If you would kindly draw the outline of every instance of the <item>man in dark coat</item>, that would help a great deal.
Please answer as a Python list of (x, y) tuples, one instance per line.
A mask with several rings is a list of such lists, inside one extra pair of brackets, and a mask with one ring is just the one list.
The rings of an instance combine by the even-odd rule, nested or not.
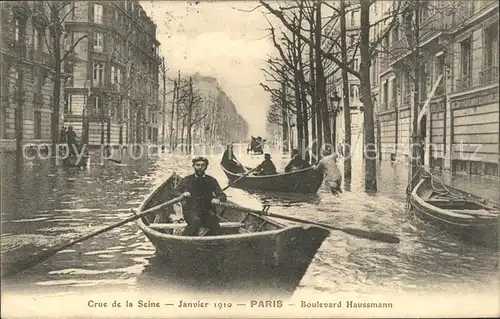
[[(179, 184), (175, 191), (176, 196), (182, 196), (187, 199), (183, 205), (183, 216), (188, 225), (182, 234), (185, 236), (193, 236), (197, 235), (201, 227), (207, 227), (210, 235), (215, 235), (219, 233), (220, 229), (219, 220), (214, 211), (212, 206), (213, 200), (215, 204), (218, 201), (226, 202), (227, 198), (216, 179), (210, 176), (205, 174), (208, 164), (208, 159), (202, 157), (198, 157), (192, 160), (194, 170), (194, 174), (186, 176)], [(214, 196), (218, 197), (214, 200)]]
[(292, 159), (289, 163), (285, 168), (285, 172), (290, 172), (295, 170), (299, 170), (307, 168), (311, 166), (308, 161), (302, 158), (299, 151), (297, 149), (293, 149), (292, 152)]
[(240, 173), (244, 171), (244, 170), (241, 165), (236, 158), (233, 151), (233, 146), (232, 144), (228, 144), (226, 149), (221, 160), (221, 165), (227, 169), (228, 170), (234, 173)]
[(255, 168), (255, 171), (256, 175), (270, 175), (277, 174), (277, 171), (275, 166), (271, 159), (271, 155), (269, 153), (265, 153), (264, 156), (264, 161)]
[(66, 135), (66, 140), (69, 150), (69, 154), (73, 155), (75, 154), (76, 140), (77, 139), (76, 134), (73, 130), (72, 126), (69, 126)]

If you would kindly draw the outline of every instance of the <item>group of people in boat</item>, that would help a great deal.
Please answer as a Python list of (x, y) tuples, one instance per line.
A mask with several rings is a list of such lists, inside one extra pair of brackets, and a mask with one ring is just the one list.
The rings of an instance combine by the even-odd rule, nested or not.
[[(213, 177), (206, 174), (209, 163), (208, 159), (204, 157), (197, 157), (192, 160), (193, 174), (189, 175), (182, 179), (174, 191), (174, 195), (180, 196), (184, 199), (182, 212), (187, 225), (182, 234), (184, 236), (209, 235), (217, 235), (220, 231), (220, 225), (218, 217), (213, 209), (213, 205), (218, 203), (227, 201), (227, 197), (217, 180)], [(341, 174), (336, 164), (337, 156), (333, 151), (327, 148), (322, 151), (323, 157), (316, 165), (311, 165), (307, 160), (303, 158), (298, 150), (292, 150), (292, 158), (289, 164), (285, 167), (285, 172), (310, 168), (317, 170), (321, 170), (324, 174), (326, 182), (333, 194), (340, 193)], [(241, 163), (237, 160), (233, 153), (233, 145), (229, 144), (222, 157), (221, 163), (225, 168), (244, 173), (248, 173)], [(256, 175), (266, 175), (277, 174), (276, 168), (271, 159), (271, 155), (267, 152), (264, 157), (264, 161), (255, 168)]]
[[(341, 192), (340, 186), (342, 178), (341, 173), (336, 163), (338, 156), (329, 148), (325, 148), (321, 151), (323, 156), (319, 162), (315, 165), (310, 164), (309, 159), (303, 158), (298, 149), (293, 149), (291, 153), (291, 159), (285, 168), (285, 173), (306, 169), (312, 167), (316, 170), (321, 170), (324, 174), (326, 182), (333, 194), (337, 194)], [(244, 173), (247, 171), (240, 162), (236, 158), (233, 151), (233, 145), (229, 144), (222, 157), (221, 164), (223, 166), (231, 172)], [(271, 154), (265, 152), (263, 161), (253, 170), (252, 174), (255, 176), (262, 176), (278, 174), (275, 164), (271, 161)]]

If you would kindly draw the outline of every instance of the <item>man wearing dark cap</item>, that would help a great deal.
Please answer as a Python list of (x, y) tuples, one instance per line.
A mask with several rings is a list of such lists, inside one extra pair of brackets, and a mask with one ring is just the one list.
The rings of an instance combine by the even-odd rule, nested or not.
[(183, 205), (183, 215), (185, 220), (188, 225), (182, 234), (185, 236), (196, 236), (201, 227), (207, 227), (210, 235), (216, 235), (220, 229), (219, 219), (213, 210), (212, 203), (213, 197), (216, 196), (218, 201), (226, 202), (227, 198), (216, 179), (210, 176), (205, 174), (205, 172), (209, 163), (207, 158), (202, 157), (197, 157), (192, 160), (194, 170), (194, 174), (186, 176), (175, 190), (176, 195), (186, 198), (186, 202)]
[(276, 168), (274, 164), (271, 159), (271, 155), (269, 153), (265, 153), (264, 156), (264, 161), (255, 168), (255, 171), (256, 175), (270, 175), (277, 174)]

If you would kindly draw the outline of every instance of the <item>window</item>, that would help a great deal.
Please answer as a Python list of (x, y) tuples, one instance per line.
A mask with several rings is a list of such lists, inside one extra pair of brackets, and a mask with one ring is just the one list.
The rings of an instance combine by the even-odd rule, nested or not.
[(101, 33), (94, 33), (94, 51), (98, 52), (102, 52), (103, 50), (103, 34)]
[(358, 21), (357, 21), (359, 16), (359, 12), (361, 12), (358, 10), (352, 10), (351, 13), (351, 26), (355, 26), (359, 25)]
[(350, 97), (353, 98), (358, 98), (359, 96), (359, 88), (357, 84), (351, 84), (350, 87)]
[(21, 36), (21, 22), (19, 18), (16, 18), (15, 21), (14, 38), (16, 42), (20, 42)]
[(36, 28), (34, 28), (33, 39), (33, 49), (35, 52), (38, 51), (39, 46), (40, 44), (39, 35), (40, 33), (38, 29)]
[(41, 139), (42, 118), (40, 111), (34, 111), (34, 138), (38, 140)]
[(357, 71), (359, 70), (359, 66), (358, 59), (354, 59), (352, 63), (352, 65), (353, 69)]
[(460, 62), (461, 66), (460, 71), (461, 77), (467, 77), (471, 75), (472, 67), (472, 52), (471, 39), (469, 38), (460, 43)]
[(121, 69), (117, 68), (116, 71), (116, 82), (119, 86), (122, 82), (121, 73)]
[(104, 63), (98, 62), (94, 62), (93, 65), (93, 82), (94, 86), (97, 86), (102, 84), (103, 83), (104, 75)]
[(354, 46), (356, 42), (356, 38), (354, 34), (350, 34), (349, 37), (349, 44), (350, 46)]
[(103, 109), (102, 108), (102, 102), (101, 97), (97, 96), (94, 96), (94, 103), (93, 114), (96, 115), (101, 115)]
[(395, 42), (399, 40), (399, 26), (400, 25), (396, 24), (391, 31), (392, 35), (392, 42)]
[(115, 66), (111, 66), (111, 84), (115, 85), (116, 81), (116, 71), (115, 73), (116, 69)]
[(97, 23), (102, 23), (103, 11), (103, 6), (99, 4), (95, 4), (94, 7), (94, 22)]
[(495, 24), (484, 30), (484, 62), (483, 69), (490, 69), (498, 66), (498, 42), (499, 38), (498, 31), (498, 26), (499, 25)]

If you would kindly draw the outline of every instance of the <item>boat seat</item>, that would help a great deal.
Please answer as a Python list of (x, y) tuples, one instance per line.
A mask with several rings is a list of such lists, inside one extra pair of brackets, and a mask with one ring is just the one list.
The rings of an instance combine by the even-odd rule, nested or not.
[[(161, 230), (164, 229), (182, 229), (186, 227), (187, 227), (187, 223), (152, 223), (147, 226), (153, 229)], [(221, 229), (222, 228), (239, 228), (243, 226), (245, 224), (238, 222), (220, 222)]]

